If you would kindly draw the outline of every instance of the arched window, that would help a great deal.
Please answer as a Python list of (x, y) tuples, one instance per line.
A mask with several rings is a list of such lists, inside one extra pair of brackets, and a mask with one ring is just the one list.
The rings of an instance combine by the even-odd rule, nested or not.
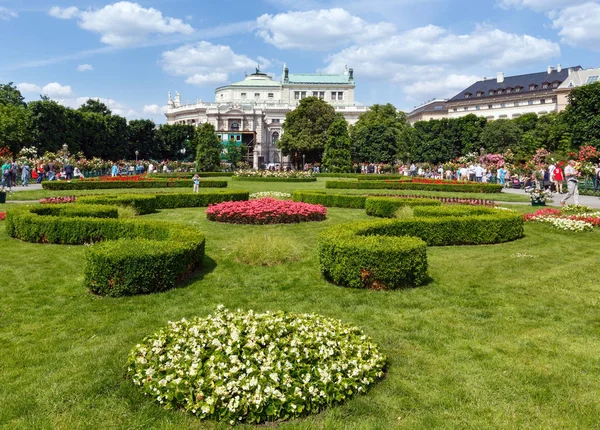
[(272, 144), (274, 145), (278, 142), (279, 138), (279, 134), (278, 132), (274, 132), (272, 135)]
[(238, 122), (233, 122), (230, 127), (231, 129), (231, 131), (237, 131), (235, 132), (239, 131), (239, 129), (240, 127)]

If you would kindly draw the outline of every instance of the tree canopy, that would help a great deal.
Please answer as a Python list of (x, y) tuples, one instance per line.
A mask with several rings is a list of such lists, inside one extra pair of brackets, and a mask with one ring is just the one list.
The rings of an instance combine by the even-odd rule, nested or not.
[(352, 168), (352, 163), (350, 145), (350, 139), (348, 131), (348, 124), (343, 115), (337, 114), (334, 120), (328, 130), (328, 135), (323, 158), (323, 166), (328, 172), (335, 173), (350, 173)]
[(193, 141), (196, 146), (196, 169), (201, 172), (211, 172), (220, 170), (221, 143), (216, 134), (216, 131), (213, 125), (209, 123), (205, 123), (199, 126), (198, 126), (195, 132)]

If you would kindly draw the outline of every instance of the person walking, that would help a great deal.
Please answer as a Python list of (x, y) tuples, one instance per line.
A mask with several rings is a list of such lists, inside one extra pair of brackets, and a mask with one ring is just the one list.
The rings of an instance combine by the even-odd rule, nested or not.
[(597, 192), (599, 189), (600, 191), (600, 164), (596, 164), (595, 166), (594, 185), (594, 192)]
[(39, 184), (43, 181), (45, 174), (45, 167), (43, 163), (40, 163), (37, 168), (37, 173), (38, 177), (37, 178), (36, 183)]
[(200, 178), (197, 172), (193, 177), (193, 193), (197, 193), (199, 192)]
[(553, 173), (555, 187), (558, 194), (562, 194), (564, 181), (564, 177), (563, 172), (560, 166), (557, 165), (554, 170)]
[(112, 177), (116, 177), (118, 174), (118, 168), (116, 164), (113, 164), (111, 170), (111, 175)]
[(565, 177), (567, 181), (568, 192), (566, 196), (561, 200), (561, 206), (565, 206), (566, 201), (572, 197), (576, 206), (579, 204), (578, 181), (579, 175), (580, 177), (580, 172), (575, 168), (575, 164), (576, 164), (574, 160), (569, 160), (568, 164), (565, 168)]
[(12, 191), (11, 182), (11, 164), (9, 160), (8, 160), (1, 166), (2, 181), (1, 186), (2, 184), (2, 191), (4, 191), (8, 188), (9, 191)]
[(24, 187), (28, 187), (28, 182), (31, 170), (27, 162), (24, 162), (21, 172), (21, 179)]

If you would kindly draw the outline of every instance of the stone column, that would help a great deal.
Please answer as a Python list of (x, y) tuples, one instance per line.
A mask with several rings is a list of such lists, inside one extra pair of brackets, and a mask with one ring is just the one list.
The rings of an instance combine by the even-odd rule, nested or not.
[(256, 170), (259, 168), (259, 155), (258, 151), (259, 147), (258, 143), (255, 143), (253, 154), (253, 169)]

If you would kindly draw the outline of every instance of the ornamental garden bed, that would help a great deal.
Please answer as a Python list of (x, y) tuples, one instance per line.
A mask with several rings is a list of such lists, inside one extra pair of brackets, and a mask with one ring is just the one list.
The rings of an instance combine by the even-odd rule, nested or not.
[[(151, 179), (144, 179), (128, 181), (101, 181), (75, 180), (70, 182), (64, 181), (47, 181), (42, 183), (43, 189), (50, 190), (87, 190), (98, 189), (157, 188), (192, 188), (193, 184), (193, 180), (161, 179)], [(211, 180), (200, 181), (200, 188), (227, 188), (227, 181)]]
[(461, 192), (474, 193), (501, 193), (503, 187), (502, 185), (478, 183), (463, 183), (454, 181), (450, 183), (443, 181), (435, 181), (427, 182), (422, 180), (416, 181), (326, 181), (326, 188), (331, 189), (395, 189), (412, 190), (435, 191)]
[(357, 328), (333, 319), (313, 314), (233, 312), (220, 307), (214, 315), (169, 323), (167, 327), (146, 338), (130, 352), (127, 367), (128, 377), (148, 396), (169, 410), (180, 409), (204, 419), (213, 419), (231, 424), (244, 423), (256, 424), (298, 418), (344, 402), (358, 394), (363, 394), (383, 376), (387, 360), (375, 344)]
[(291, 183), (314, 182), (318, 181), (316, 177), (305, 177), (303, 178), (299, 177), (293, 178), (295, 177), (278, 177), (274, 176), (272, 177), (250, 176), (233, 176), (232, 179), (234, 181), (243, 181), (266, 182), (287, 182)]
[(276, 224), (295, 223), (313, 221), (321, 221), (326, 219), (327, 209), (323, 206), (285, 200), (277, 200), (270, 197), (242, 202), (226, 202), (209, 206), (206, 212), (208, 220), (236, 224), (255, 224), (259, 225), (268, 224)]

